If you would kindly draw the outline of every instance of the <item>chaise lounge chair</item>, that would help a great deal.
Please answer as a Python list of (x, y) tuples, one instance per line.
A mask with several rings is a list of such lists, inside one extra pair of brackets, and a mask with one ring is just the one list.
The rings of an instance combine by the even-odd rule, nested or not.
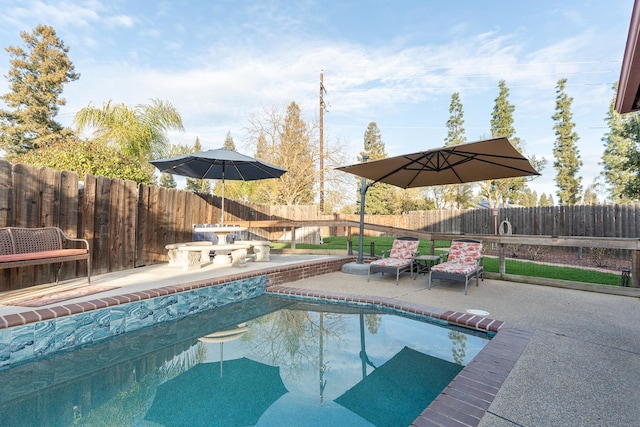
[(465, 295), (467, 295), (468, 282), (474, 277), (476, 278), (476, 286), (478, 286), (478, 278), (481, 277), (484, 281), (484, 269), (481, 264), (482, 254), (482, 241), (473, 239), (457, 239), (452, 241), (450, 249), (446, 261), (433, 266), (430, 271), (428, 281), (428, 289), (430, 289), (432, 284), (432, 279), (446, 279), (465, 283)]
[(394, 241), (388, 257), (384, 257), (383, 251), (383, 258), (373, 261), (369, 264), (369, 268), (367, 281), (369, 281), (370, 275), (378, 272), (385, 273), (396, 273), (396, 284), (398, 285), (400, 274), (407, 271), (413, 272), (414, 258), (418, 253), (419, 239), (411, 237), (400, 237), (394, 240)]

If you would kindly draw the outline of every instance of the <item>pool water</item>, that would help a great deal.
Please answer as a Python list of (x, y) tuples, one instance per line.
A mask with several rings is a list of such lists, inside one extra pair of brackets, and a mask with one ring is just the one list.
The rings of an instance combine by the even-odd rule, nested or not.
[(312, 304), (281, 298), (263, 296), (134, 333), (42, 360), (0, 371), (0, 418), (3, 426), (123, 425), (132, 426), (184, 425), (223, 426), (315, 426), (393, 426), (410, 424), (489, 340), (486, 335), (448, 328), (382, 311), (334, 304)]

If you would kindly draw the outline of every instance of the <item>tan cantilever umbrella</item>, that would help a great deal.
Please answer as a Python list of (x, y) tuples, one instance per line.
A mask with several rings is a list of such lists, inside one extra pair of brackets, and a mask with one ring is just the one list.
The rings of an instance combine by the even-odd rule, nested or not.
[(457, 184), (496, 179), (535, 175), (540, 175), (525, 157), (516, 150), (506, 138), (498, 138), (452, 146), (448, 146), (362, 163), (336, 168), (339, 170), (363, 177), (373, 181), (386, 183), (403, 188), (409, 188), (450, 184)]
[[(506, 137), (491, 139), (452, 146), (448, 146), (362, 163), (336, 168), (372, 181), (361, 186), (360, 237), (364, 233), (364, 217), (365, 195), (368, 188), (377, 182), (381, 182), (404, 188), (409, 188), (464, 183), (536, 175), (540, 175), (526, 158), (513, 147)], [(359, 242), (358, 264), (362, 264), (362, 237)]]

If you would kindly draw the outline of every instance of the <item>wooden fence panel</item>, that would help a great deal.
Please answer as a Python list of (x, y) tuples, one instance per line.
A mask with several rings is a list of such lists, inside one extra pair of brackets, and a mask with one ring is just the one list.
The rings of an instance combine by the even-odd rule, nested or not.
[[(36, 227), (55, 226), (57, 225), (59, 207), (59, 180), (60, 172), (47, 168), (33, 169), (36, 174), (36, 180), (29, 184), (34, 189), (32, 203), (35, 225)], [(45, 283), (53, 275), (55, 276), (58, 265), (52, 264), (28, 267), (34, 271), (34, 281), (37, 283)]]
[(176, 214), (176, 228), (175, 233), (176, 239), (185, 239), (183, 240), (175, 240), (178, 241), (188, 241), (193, 240), (190, 238), (185, 238), (186, 236), (185, 230), (190, 228), (189, 222), (190, 218), (188, 216), (188, 208), (186, 200), (186, 191), (177, 191), (176, 194), (175, 208)]
[(73, 172), (66, 171), (62, 171), (60, 175), (60, 181), (59, 204), (60, 206), (57, 224), (61, 229), (71, 237), (76, 238), (80, 236), (79, 217), (79, 182), (77, 174)]
[(136, 246), (137, 240), (136, 236), (137, 214), (137, 190), (138, 186), (136, 182), (128, 180), (123, 182), (123, 202), (124, 208), (123, 212), (124, 218), (121, 219), (122, 223), (123, 236), (122, 240), (123, 244), (123, 248), (122, 269), (130, 269), (135, 267)]
[(136, 221), (136, 246), (135, 267), (140, 267), (148, 264), (145, 248), (147, 243), (147, 225), (150, 220), (150, 212), (149, 208), (151, 187), (146, 185), (140, 184), (138, 188), (137, 218)]
[(60, 198), (60, 172), (49, 168), (41, 168), (38, 172), (38, 189), (40, 197), (38, 199), (37, 204), (39, 212), (39, 226), (56, 226), (59, 222)]
[(95, 274), (100, 274), (109, 272), (111, 246), (110, 225), (111, 185), (111, 180), (105, 177), (98, 176), (96, 180), (96, 192), (94, 216), (94, 252), (96, 255), (93, 265)]
[(114, 179), (111, 182), (109, 206), (109, 220), (108, 224), (109, 228), (110, 243), (109, 248), (109, 262), (108, 266), (110, 272), (120, 269), (123, 263), (123, 226), (121, 219), (124, 214), (124, 207), (121, 203), (123, 200), (123, 190), (121, 181)]
[[(52, 224), (61, 228), (66, 234), (72, 238), (77, 238), (80, 232), (79, 225), (79, 200), (78, 177), (76, 173), (67, 171), (61, 171), (59, 178), (59, 189), (58, 212), (57, 221)], [(79, 272), (86, 272), (86, 261), (80, 261), (73, 263), (64, 263), (61, 272), (61, 280), (76, 277)]]
[(37, 203), (35, 194), (37, 190), (37, 170), (32, 166), (20, 164), (14, 166), (13, 170), (14, 190), (14, 208), (15, 206), (14, 226), (23, 227), (37, 227), (37, 213), (34, 212), (34, 205)]
[[(15, 165), (13, 169), (15, 210), (14, 225), (20, 227), (38, 227), (39, 212), (37, 208), (38, 190), (39, 186), (37, 181), (38, 177), (38, 172), (37, 168), (27, 165)], [(14, 273), (10, 278), (11, 282), (11, 289), (26, 287), (29, 283), (34, 284), (43, 283), (37, 281), (35, 271), (36, 267), (13, 269)]]
[[(4, 227), (13, 225), (13, 195), (12, 163), (0, 159), (0, 227)], [(0, 271), (0, 291), (8, 291), (11, 287), (11, 276), (14, 275), (13, 269), (4, 269)]]
[(4, 160), (0, 159), (0, 227), (4, 227), (13, 225), (13, 199), (12, 195), (13, 191), (12, 164)]
[(83, 233), (80, 237), (85, 239), (89, 242), (92, 267), (92, 272), (95, 271), (96, 258), (100, 256), (96, 249), (95, 218), (96, 190), (97, 180), (94, 176), (86, 175), (82, 192), (82, 209)]

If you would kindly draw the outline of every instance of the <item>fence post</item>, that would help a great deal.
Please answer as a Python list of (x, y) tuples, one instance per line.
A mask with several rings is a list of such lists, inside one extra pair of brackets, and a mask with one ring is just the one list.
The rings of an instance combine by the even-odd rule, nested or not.
[(640, 288), (640, 251), (634, 250), (632, 253), (632, 263), (631, 282), (631, 286), (635, 288)]
[(296, 249), (296, 243), (295, 230), (295, 226), (292, 226), (291, 229), (291, 249), (294, 250)]

